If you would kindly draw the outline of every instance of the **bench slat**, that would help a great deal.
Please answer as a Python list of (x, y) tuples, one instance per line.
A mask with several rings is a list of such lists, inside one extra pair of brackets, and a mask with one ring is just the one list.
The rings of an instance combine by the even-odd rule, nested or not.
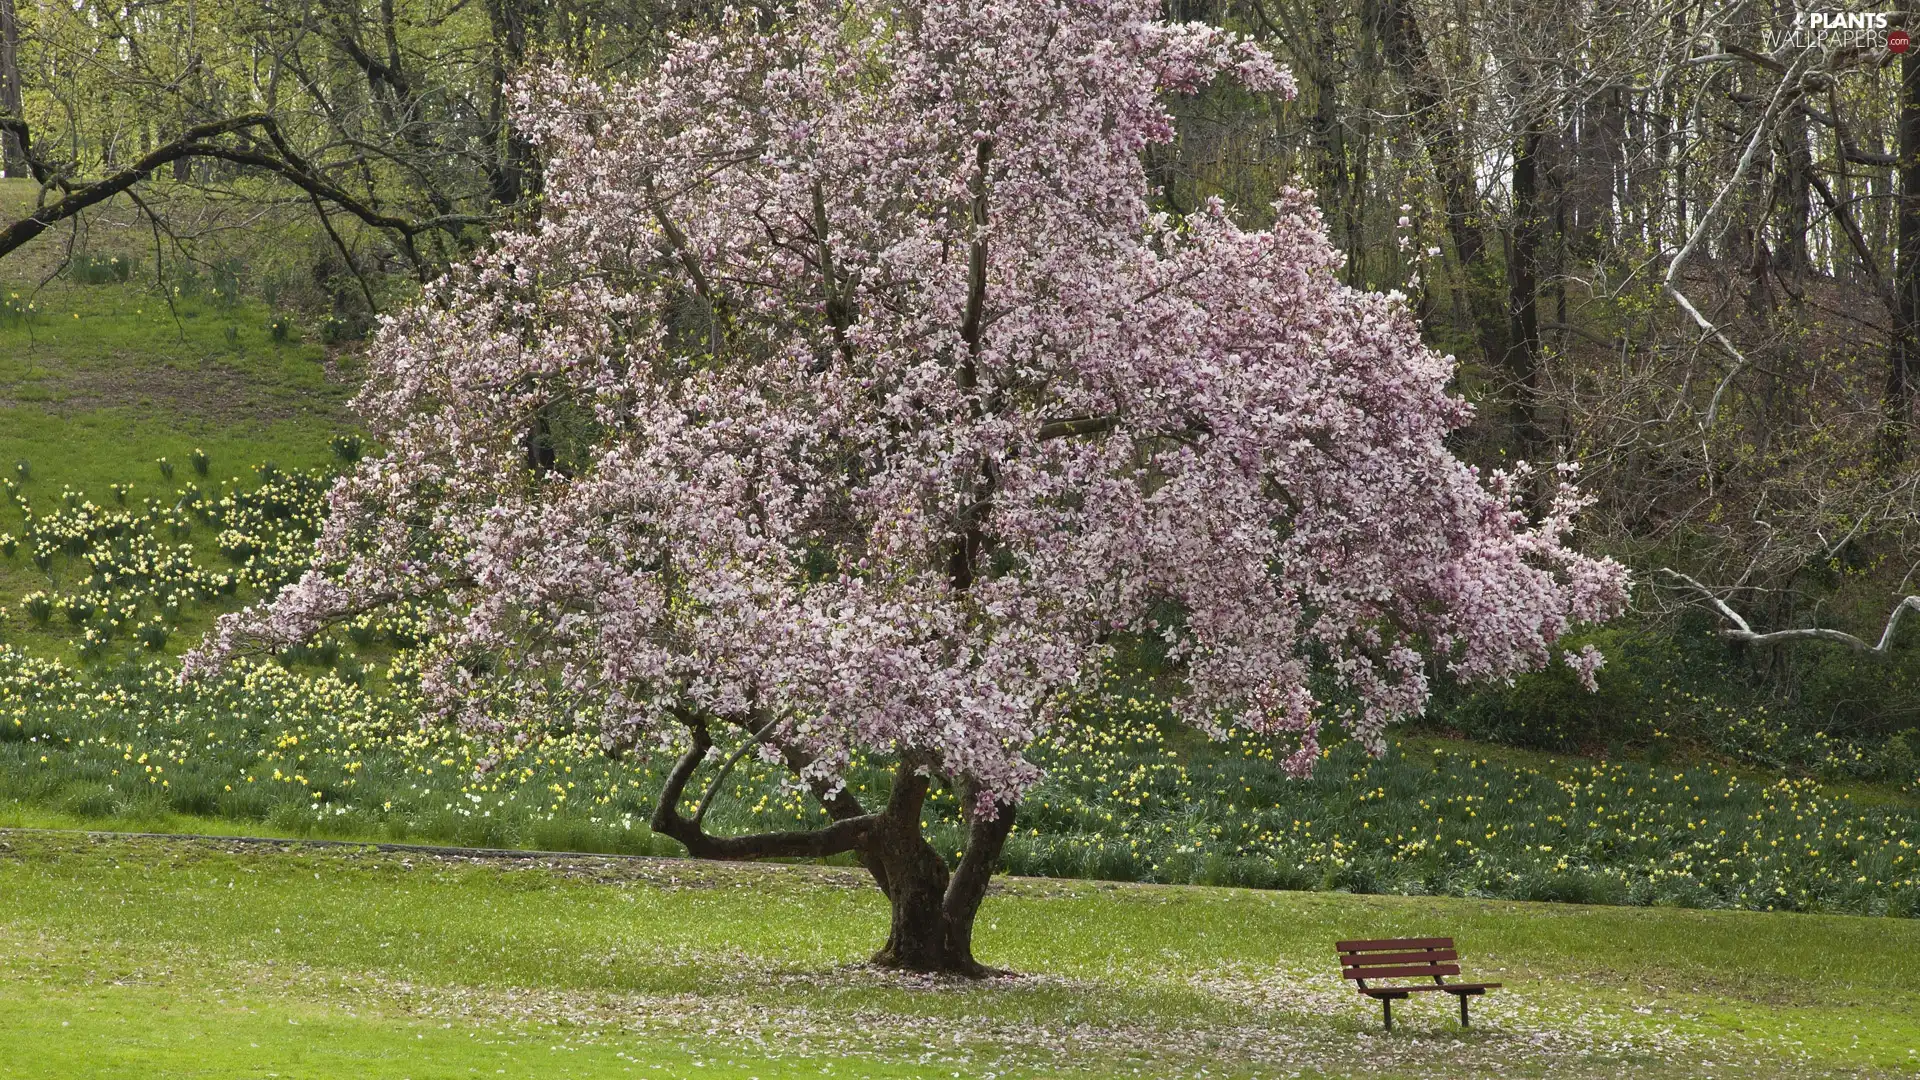
[(1335, 943), (1336, 950), (1341, 953), (1358, 952), (1403, 951), (1415, 949), (1442, 948), (1452, 948), (1455, 942), (1449, 937), (1429, 938), (1381, 939), (1364, 939), (1341, 941)]
[(1427, 965), (1363, 969), (1365, 968), (1343, 968), (1344, 977), (1348, 979), (1370, 979), (1456, 975), (1461, 974), (1458, 964), (1434, 964)]
[(1445, 985), (1434, 984), (1357, 988), (1358, 993), (1369, 996), (1403, 995), (1414, 992), (1443, 992), (1473, 996), (1481, 994), (1486, 990), (1500, 988), (1504, 985), (1500, 983), (1457, 983)]
[(1341, 957), (1342, 966), (1353, 967), (1392, 966), (1456, 961), (1460, 958), (1454, 949), (1436, 949), (1426, 951), (1412, 952), (1355, 954)]

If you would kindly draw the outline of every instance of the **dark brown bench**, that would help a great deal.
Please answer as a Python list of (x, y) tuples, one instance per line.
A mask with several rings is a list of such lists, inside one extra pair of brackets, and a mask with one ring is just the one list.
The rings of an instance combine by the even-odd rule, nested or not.
[[(1392, 1030), (1391, 1002), (1417, 992), (1443, 992), (1453, 994), (1459, 1001), (1461, 1026), (1468, 1026), (1468, 999), (1501, 987), (1501, 983), (1446, 983), (1443, 976), (1459, 976), (1458, 956), (1451, 938), (1427, 938), (1347, 940), (1336, 942), (1345, 978), (1356, 982), (1360, 994), (1382, 1001), (1385, 1030)], [(1431, 984), (1369, 986), (1368, 981), (1429, 978), (1433, 980)]]

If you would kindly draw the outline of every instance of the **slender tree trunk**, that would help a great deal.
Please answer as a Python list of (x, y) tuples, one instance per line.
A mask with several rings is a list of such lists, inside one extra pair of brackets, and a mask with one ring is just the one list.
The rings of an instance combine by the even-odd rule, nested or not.
[[(199, 107), (205, 103), (204, 86), (197, 36), (197, 0), (188, 0), (185, 10), (186, 22), (187, 57), (183, 82), (187, 90), (185, 97), (185, 109), (179, 119), (182, 128), (191, 128), (204, 119), (199, 113)], [(193, 156), (183, 155), (172, 161), (173, 180), (184, 184), (192, 180), (195, 162)]]
[[(1690, 231), (1688, 158), (1685, 149), (1691, 130), (1682, 98), (1676, 94), (1671, 107), (1674, 115), (1671, 138), (1660, 154), (1660, 160), (1672, 173), (1673, 204), (1671, 242), (1677, 244), (1682, 243)], [(1676, 15), (1676, 27), (1684, 31), (1684, 17)], [(1668, 237), (1662, 236), (1662, 242), (1669, 242)]]
[(1619, 239), (1625, 225), (1623, 218), (1627, 208), (1625, 150), (1628, 141), (1627, 122), (1627, 106), (1623, 89), (1616, 84), (1598, 97), (1601, 110), (1596, 132), (1598, 147), (1604, 166), (1604, 182), (1603, 197), (1595, 223), (1608, 247), (1612, 247)]
[(1804, 114), (1794, 110), (1780, 119), (1782, 151), (1776, 174), (1776, 202), (1779, 208), (1777, 219), (1778, 237), (1774, 253), (1774, 268), (1796, 283), (1805, 277), (1813, 268), (1808, 238), (1812, 219), (1812, 183), (1813, 161), (1809, 141), (1808, 122)]
[(546, 15), (545, 0), (490, 0), (487, 8), (495, 40), (491, 119), (502, 135), (496, 158), (488, 167), (490, 193), (494, 204), (502, 208), (516, 206), (527, 196), (539, 193), (542, 185), (541, 171), (531, 139), (508, 119), (506, 101), (508, 84), (521, 73), (529, 59), (531, 49), (543, 26)]
[(1505, 364), (1512, 385), (1508, 404), (1513, 442), (1521, 458), (1537, 459), (1545, 441), (1536, 414), (1540, 386), (1541, 348), (1537, 306), (1541, 237), (1544, 221), (1539, 203), (1539, 161), (1544, 139), (1541, 122), (1533, 105), (1523, 102), (1521, 126), (1515, 143), (1512, 179), (1513, 216), (1508, 275), (1508, 341)]
[[(20, 37), (16, 0), (0, 0), (0, 114), (23, 119), (23, 96), (18, 57)], [(9, 176), (22, 176), (28, 172), (25, 157), (17, 137), (11, 131), (0, 133), (0, 168)]]
[(1898, 208), (1895, 286), (1897, 298), (1883, 403), (1885, 418), (1881, 442), (1883, 455), (1890, 461), (1902, 460), (1907, 455), (1915, 368), (1920, 365), (1920, 54), (1910, 50), (1901, 56), (1901, 88), (1899, 122)]
[(1357, 237), (1351, 218), (1348, 155), (1338, 104), (1338, 88), (1331, 65), (1323, 59), (1309, 67), (1309, 81), (1314, 97), (1314, 112), (1308, 121), (1315, 150), (1319, 195), (1330, 228), (1338, 228), (1342, 232), (1335, 238), (1338, 246), (1352, 258)]
[(1374, 15), (1387, 64), (1397, 72), (1405, 87), (1412, 124), (1428, 156), (1441, 191), (1449, 232), (1463, 276), (1480, 348), (1489, 366), (1505, 362), (1507, 321), (1501, 300), (1498, 274), (1489, 257), (1482, 228), (1480, 204), (1464, 138), (1450, 116), (1450, 104), (1408, 0), (1379, 0)]

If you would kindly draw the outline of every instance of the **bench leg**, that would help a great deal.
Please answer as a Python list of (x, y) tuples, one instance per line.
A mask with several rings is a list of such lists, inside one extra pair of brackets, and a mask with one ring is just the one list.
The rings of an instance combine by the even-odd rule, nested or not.
[(1385, 1031), (1390, 1033), (1392, 1029), (1391, 998), (1382, 997), (1384, 1025)]
[(1469, 995), (1465, 994), (1458, 994), (1460, 1009), (1460, 1021), (1463, 1028), (1469, 1027), (1468, 1008), (1468, 1003)]

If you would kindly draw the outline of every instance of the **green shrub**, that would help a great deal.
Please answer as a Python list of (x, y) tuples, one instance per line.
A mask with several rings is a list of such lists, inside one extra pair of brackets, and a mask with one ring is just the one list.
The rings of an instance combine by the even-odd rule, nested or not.
[(60, 805), (66, 812), (82, 818), (108, 818), (120, 814), (128, 804), (126, 798), (116, 793), (112, 785), (103, 782), (69, 786), (63, 794)]
[(229, 256), (217, 260), (210, 266), (209, 281), (212, 296), (216, 303), (224, 307), (235, 307), (241, 300), (241, 286), (244, 264), (238, 257)]
[(372, 317), (357, 312), (353, 313), (328, 315), (320, 324), (320, 338), (324, 344), (340, 344), (358, 341), (365, 339), (372, 328)]
[(98, 608), (92, 599), (83, 595), (75, 595), (64, 599), (60, 606), (68, 622), (76, 628), (81, 627), (97, 613)]
[[(408, 607), (353, 619), (332, 635), (226, 677), (181, 686), (164, 649), (182, 606), (193, 600), (219, 610), (272, 594), (302, 571), (320, 526), (330, 474), (261, 469), (261, 483), (184, 491), (171, 509), (149, 499), (127, 509), (90, 505), (75, 492), (57, 510), (30, 518), (22, 538), (37, 551), (67, 544), (95, 575), (92, 588), (21, 596), (19, 607), (43, 627), (72, 603), (93, 603), (97, 613), (52, 629), (91, 663), (37, 661), (16, 646), (0, 645), (0, 796), (54, 804), (92, 784), (117, 784), (128, 814), (192, 808), (305, 833), (410, 836), (449, 842), (644, 852), (657, 843), (644, 828), (665, 759), (611, 761), (600, 752), (590, 711), (555, 710), (565, 721), (504, 746), (452, 726), (420, 722), (422, 615)], [(1155, 881), (1599, 902), (1895, 913), (1914, 909), (1917, 810), (1902, 804), (1860, 806), (1808, 779), (1753, 779), (1715, 765), (1481, 760), (1484, 748), (1396, 750), (1375, 761), (1350, 744), (1330, 743), (1313, 777), (1290, 780), (1278, 766), (1289, 746), (1243, 733), (1216, 743), (1173, 725), (1153, 680), (1116, 670), (1102, 700), (1081, 702), (1032, 756), (1046, 776), (1021, 805), (1002, 862), (1010, 872)], [(1819, 762), (1836, 776), (1912, 774), (1920, 728), (1865, 743), (1804, 726), (1798, 718), (1717, 698), (1683, 643), (1613, 628), (1586, 638), (1610, 650), (1599, 699), (1607, 708), (1672, 710), (1674, 717), (1554, 716), (1588, 707), (1595, 697), (1555, 674), (1480, 701), (1450, 690), (1450, 712), (1546, 742), (1597, 740), (1660, 750), (1711, 728), (1743, 758)], [(708, 823), (722, 833), (805, 826), (824, 819), (776, 766), (745, 757), (722, 789)], [(950, 858), (967, 833), (954, 792), (934, 790), (926, 807), (930, 842)], [(182, 552), (165, 534), (188, 517), (207, 522), (217, 539)], [(865, 800), (885, 790), (887, 771), (857, 762), (848, 783)], [(236, 564), (215, 570), (210, 549), (218, 545)]]
[(141, 625), (136, 632), (136, 639), (148, 649), (157, 651), (164, 650), (170, 636), (169, 628), (157, 616), (154, 619)]

